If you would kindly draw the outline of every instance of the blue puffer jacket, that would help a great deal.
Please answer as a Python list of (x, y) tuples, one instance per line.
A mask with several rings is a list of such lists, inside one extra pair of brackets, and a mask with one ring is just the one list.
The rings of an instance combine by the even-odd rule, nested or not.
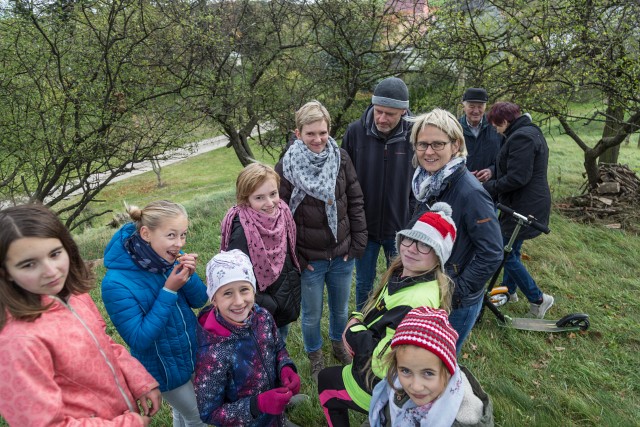
[(137, 358), (159, 383), (162, 392), (174, 389), (186, 383), (191, 377), (194, 371), (197, 346), (196, 339), (196, 329), (197, 321), (192, 309), (203, 306), (207, 301), (206, 287), (196, 273), (176, 294), (163, 288), (167, 276), (161, 273), (150, 273), (139, 268), (133, 261), (125, 249), (123, 242), (137, 230), (133, 223), (128, 223), (117, 231), (105, 249), (104, 264), (108, 270), (102, 282), (102, 298), (110, 318), (120, 335), (129, 346), (132, 355)]

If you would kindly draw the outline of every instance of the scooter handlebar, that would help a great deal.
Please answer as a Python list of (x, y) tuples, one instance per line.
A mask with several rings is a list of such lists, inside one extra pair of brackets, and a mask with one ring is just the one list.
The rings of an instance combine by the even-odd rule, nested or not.
[(534, 217), (530, 216), (527, 217), (514, 211), (514, 210), (500, 203), (497, 203), (496, 207), (501, 211), (508, 215), (512, 216), (516, 219), (521, 219), (526, 225), (531, 226), (536, 229), (546, 234), (550, 234), (550, 229), (546, 226), (537, 221)]

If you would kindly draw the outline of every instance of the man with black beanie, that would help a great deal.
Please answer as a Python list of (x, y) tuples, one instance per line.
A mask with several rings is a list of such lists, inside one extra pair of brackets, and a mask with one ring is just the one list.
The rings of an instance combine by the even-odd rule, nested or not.
[(348, 153), (354, 165), (364, 195), (365, 211), (368, 233), (368, 241), (364, 256), (356, 262), (356, 310), (361, 309), (372, 289), (376, 274), (376, 267), (380, 248), (383, 248), (388, 265), (392, 257), (396, 255), (395, 242), (396, 232), (404, 228), (411, 216), (410, 206), (412, 198), (411, 183), (414, 170), (412, 164), (413, 150), (410, 143), (411, 124), (404, 119), (409, 116), (409, 91), (405, 83), (399, 78), (389, 77), (379, 82), (374, 91), (370, 105), (359, 119), (349, 125), (342, 139), (342, 146)]

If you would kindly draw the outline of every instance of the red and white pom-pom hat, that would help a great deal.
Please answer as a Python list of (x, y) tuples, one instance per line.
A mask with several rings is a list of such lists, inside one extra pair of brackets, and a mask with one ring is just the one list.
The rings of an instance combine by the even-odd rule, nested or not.
[(457, 365), (456, 352), (456, 344), (458, 335), (449, 322), (447, 312), (441, 309), (436, 309), (428, 307), (418, 307), (409, 312), (397, 327), (391, 342), (391, 348), (401, 345), (410, 345), (424, 348), (439, 357), (447, 368), (451, 375), (453, 375)]
[(450, 256), (456, 236), (456, 227), (454, 222), (451, 217), (452, 209), (450, 205), (444, 202), (437, 202), (432, 205), (430, 211), (425, 213), (419, 218), (411, 229), (401, 230), (396, 235), (396, 247), (399, 254), (401, 241), (404, 236), (424, 243), (433, 248), (440, 261), (442, 269)]

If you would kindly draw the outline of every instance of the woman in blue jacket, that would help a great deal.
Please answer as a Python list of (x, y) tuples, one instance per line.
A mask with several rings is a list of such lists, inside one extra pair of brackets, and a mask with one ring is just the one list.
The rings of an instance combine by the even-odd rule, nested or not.
[(456, 350), (459, 355), (463, 343), (474, 325), (483, 303), (485, 284), (499, 266), (503, 256), (501, 232), (492, 199), (475, 176), (467, 170), (465, 141), (461, 125), (451, 113), (441, 109), (434, 110), (414, 118), (411, 139), (415, 151), (414, 162), (417, 167), (413, 177), (412, 188), (418, 203), (411, 225), (435, 202), (447, 202), (452, 208), (454, 222), (457, 228), (457, 238), (450, 257), (444, 269), (455, 284), (449, 321), (458, 334)]
[(126, 224), (117, 231), (105, 249), (104, 264), (108, 270), (102, 282), (102, 296), (107, 312), (120, 335), (129, 346), (132, 355), (137, 358), (159, 383), (163, 398), (173, 407), (173, 426), (204, 426), (200, 419), (192, 379), (195, 367), (197, 321), (192, 309), (202, 307), (207, 301), (206, 287), (195, 272), (198, 254), (185, 254), (181, 250), (185, 243), (188, 221), (186, 210), (181, 205), (167, 201), (155, 201), (141, 209), (134, 206), (127, 206), (127, 211), (134, 222)]

